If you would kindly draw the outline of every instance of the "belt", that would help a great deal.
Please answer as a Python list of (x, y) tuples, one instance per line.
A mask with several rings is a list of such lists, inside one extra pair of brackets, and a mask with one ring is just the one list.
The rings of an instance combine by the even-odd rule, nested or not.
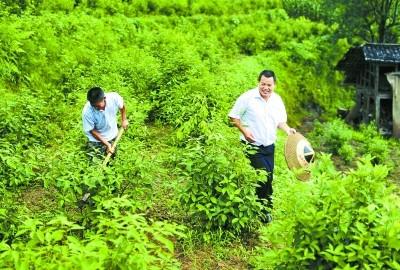
[(271, 146), (275, 144), (273, 143), (269, 145), (256, 145), (252, 143), (242, 140), (241, 141), (241, 142), (247, 145), (254, 147), (262, 148), (266, 148)]

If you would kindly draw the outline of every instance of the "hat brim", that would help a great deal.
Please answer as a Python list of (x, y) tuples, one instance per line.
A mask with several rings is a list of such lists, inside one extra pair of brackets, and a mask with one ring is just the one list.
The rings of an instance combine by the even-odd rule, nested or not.
[(288, 168), (293, 171), (298, 179), (304, 181), (308, 180), (310, 176), (309, 165), (313, 158), (306, 160), (304, 153), (304, 147), (306, 147), (313, 152), (310, 144), (308, 141), (301, 133), (298, 132), (294, 134), (288, 135), (287, 139), (285, 143), (284, 153), (285, 159), (287, 163)]

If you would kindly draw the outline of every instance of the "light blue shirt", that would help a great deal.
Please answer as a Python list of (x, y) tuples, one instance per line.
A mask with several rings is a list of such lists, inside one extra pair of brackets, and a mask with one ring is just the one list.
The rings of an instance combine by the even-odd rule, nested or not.
[[(287, 116), (284, 104), (281, 98), (277, 93), (273, 92), (267, 102), (261, 96), (257, 87), (244, 93), (238, 98), (233, 107), (229, 113), (229, 116), (236, 119), (240, 119), (242, 126), (250, 130), (256, 141), (252, 144), (267, 146), (273, 144), (276, 140), (276, 136), (278, 125), (279, 123), (283, 123), (287, 121)], [(241, 133), (241, 140), (246, 141), (245, 137)]]
[(99, 142), (95, 137), (89, 132), (94, 129), (98, 131), (107, 141), (110, 141), (116, 137), (118, 133), (117, 120), (116, 116), (119, 110), (123, 108), (124, 105), (122, 97), (117, 93), (113, 92), (105, 93), (106, 105), (104, 111), (98, 110), (91, 106), (89, 100), (85, 105), (83, 109), (82, 114), (83, 131), (90, 141)]

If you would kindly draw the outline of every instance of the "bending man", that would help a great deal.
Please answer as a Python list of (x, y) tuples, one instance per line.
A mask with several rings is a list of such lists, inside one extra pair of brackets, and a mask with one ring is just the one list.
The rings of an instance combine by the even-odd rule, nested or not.
[(119, 94), (114, 92), (106, 93), (99, 87), (92, 87), (87, 93), (87, 102), (84, 107), (82, 113), (83, 130), (89, 140), (88, 144), (89, 154), (92, 158), (96, 157), (101, 158), (108, 152), (113, 153), (112, 147), (112, 143), (118, 135), (117, 119), (117, 114), (119, 110), (121, 114), (121, 124), (124, 129), (126, 129), (129, 123), (126, 117), (126, 111), (123, 99)]

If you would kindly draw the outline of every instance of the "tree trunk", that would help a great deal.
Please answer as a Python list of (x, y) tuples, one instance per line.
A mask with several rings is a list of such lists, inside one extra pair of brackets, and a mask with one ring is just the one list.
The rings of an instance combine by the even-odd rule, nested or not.
[(386, 21), (383, 17), (382, 19), (379, 23), (378, 32), (378, 42), (380, 43), (384, 43), (385, 41), (386, 24)]

